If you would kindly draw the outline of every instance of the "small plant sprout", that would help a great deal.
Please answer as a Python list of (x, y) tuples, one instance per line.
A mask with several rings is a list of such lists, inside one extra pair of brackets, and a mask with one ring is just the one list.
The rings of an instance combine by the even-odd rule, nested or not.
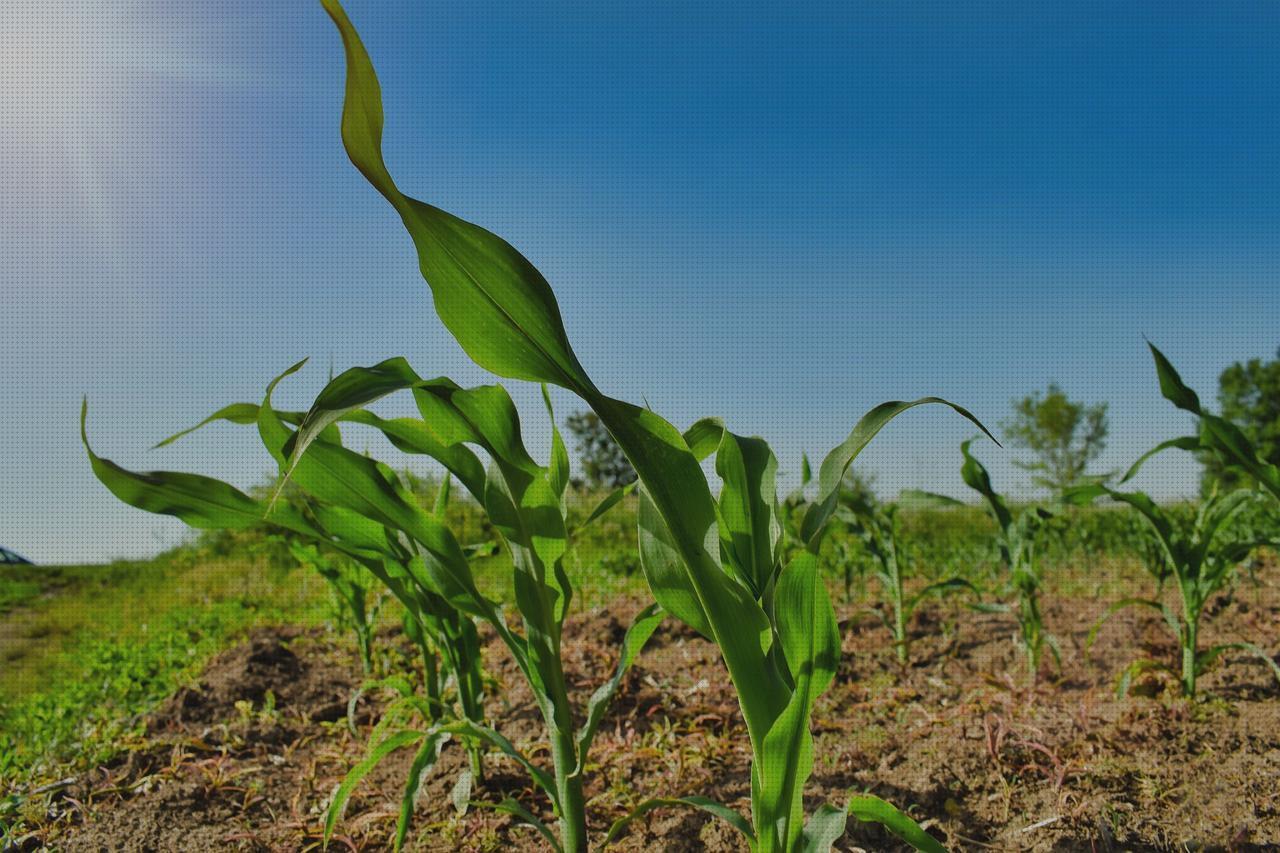
[[(863, 547), (872, 558), (873, 573), (879, 581), (891, 615), (876, 611), (893, 636), (896, 656), (900, 666), (906, 666), (910, 660), (910, 623), (917, 607), (928, 597), (978, 591), (971, 582), (959, 577), (953, 577), (930, 583), (912, 595), (904, 591), (909, 559), (900, 530), (897, 504), (880, 504), (871, 496), (843, 490), (837, 514), (860, 539)], [(941, 497), (922, 492), (912, 492), (913, 499), (930, 503), (938, 502)]]
[(1017, 597), (1017, 613), (1021, 646), (1026, 656), (1029, 674), (1033, 682), (1038, 679), (1044, 646), (1048, 646), (1060, 668), (1061, 655), (1055, 638), (1044, 630), (1039, 601), (1039, 593), (1042, 583), (1036, 548), (1037, 538), (1044, 524), (1053, 514), (1039, 505), (1025, 508), (1015, 515), (1003, 497), (993, 489), (987, 469), (971, 454), (971, 439), (962, 443), (961, 449), (964, 460), (961, 470), (963, 481), (983, 497), (986, 508), (998, 526), (997, 541), (1001, 561), (1007, 573), (1008, 583)]
[(1190, 698), (1196, 695), (1198, 678), (1223, 652), (1234, 649), (1250, 652), (1268, 664), (1280, 681), (1280, 668), (1262, 649), (1249, 642), (1224, 643), (1201, 650), (1199, 643), (1200, 624), (1207, 603), (1232, 580), (1236, 566), (1257, 547), (1274, 543), (1238, 537), (1230, 521), (1257, 496), (1247, 491), (1239, 490), (1223, 494), (1213, 491), (1190, 520), (1173, 510), (1161, 508), (1143, 492), (1120, 492), (1098, 483), (1067, 491), (1067, 499), (1084, 504), (1104, 495), (1129, 505), (1147, 520), (1162, 545), (1179, 592), (1180, 608), (1176, 611), (1160, 600), (1136, 597), (1126, 598), (1114, 603), (1090, 633), (1090, 644), (1104, 621), (1119, 610), (1135, 605), (1159, 612), (1179, 645), (1181, 656), (1180, 670), (1160, 661), (1144, 659), (1133, 662), (1121, 675), (1118, 692), (1126, 694), (1133, 678), (1147, 672), (1164, 671), (1178, 679), (1183, 693)]

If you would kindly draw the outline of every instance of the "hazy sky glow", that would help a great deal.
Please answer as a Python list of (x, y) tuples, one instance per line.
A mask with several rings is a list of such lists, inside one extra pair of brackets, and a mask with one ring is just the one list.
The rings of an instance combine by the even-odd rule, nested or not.
[[(349, 0), (385, 88), (387, 158), (403, 189), (502, 234), (531, 258), (555, 286), (572, 342), (598, 384), (620, 398), (648, 402), (678, 426), (717, 413), (737, 432), (766, 436), (793, 477), (802, 449), (820, 458), (872, 404), (934, 392), (966, 404), (991, 425), (1009, 416), (1009, 399), (1057, 380), (1075, 397), (1112, 403), (1112, 442), (1100, 467), (1122, 467), (1155, 441), (1181, 433), (1187, 424), (1158, 394), (1142, 335), (1160, 345), (1204, 398), (1213, 399), (1218, 371), (1234, 360), (1271, 356), (1280, 342), (1280, 50), (1280, 7), (1262, 4), (923, 4), (531, 3), (435, 4)], [(466, 359), (436, 319), (407, 238), (390, 210), (346, 161), (337, 132), (343, 73), (340, 42), (318, 4), (17, 2), (5, 8), (13, 50), (0, 60), (0, 240), (0, 543), (40, 561), (91, 561), (152, 553), (181, 539), (184, 525), (122, 506), (93, 479), (76, 435), (80, 395), (90, 396), (90, 435), (99, 453), (131, 468), (198, 470), (248, 487), (265, 479), (270, 463), (251, 430), (222, 425), (160, 452), (145, 448), (230, 401), (258, 399), (268, 379), (304, 355), (315, 362), (281, 390), (278, 403), (304, 408), (328, 370), (404, 354), (424, 375), (446, 374), (467, 385), (490, 380)], [(912, 486), (964, 496), (957, 446), (972, 430), (942, 411), (916, 411), (891, 426), (862, 458), (886, 496)], [(1193, 493), (1197, 467), (1173, 454), (1150, 466), (1139, 484), (1164, 498)], [(547, 438), (535, 389), (508, 383), (525, 413), (533, 449)], [(1005, 452), (979, 448), (998, 485), (1026, 483)], [(577, 403), (556, 394), (561, 416)]]

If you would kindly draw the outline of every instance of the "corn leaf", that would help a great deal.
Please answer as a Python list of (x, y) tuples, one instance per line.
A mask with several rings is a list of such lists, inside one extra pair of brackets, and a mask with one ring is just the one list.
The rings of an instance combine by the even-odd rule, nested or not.
[(762, 596), (774, 573), (776, 551), (781, 535), (781, 525), (776, 514), (776, 458), (763, 439), (737, 436), (725, 430), (716, 455), (716, 470), (723, 483), (718, 503), (722, 545), (728, 564), (757, 599)]
[(280, 506), (267, 518), (267, 506), (224, 482), (200, 475), (178, 472), (134, 473), (94, 453), (87, 439), (87, 399), (81, 411), (81, 438), (96, 477), (122, 502), (149, 512), (174, 516), (193, 527), (207, 529), (244, 529), (267, 522), (318, 539), (327, 538), (290, 506)]
[(803, 519), (801, 536), (811, 549), (816, 546), (837, 504), (839, 487), (850, 464), (883, 427), (898, 415), (914, 407), (926, 404), (941, 404), (949, 407), (973, 423), (994, 442), (999, 443), (979, 420), (966, 409), (943, 399), (935, 397), (924, 397), (911, 402), (893, 401), (880, 404), (867, 413), (854, 427), (844, 442), (829, 453), (819, 469), (817, 498)]
[(536, 830), (550, 845), (550, 849), (558, 853), (562, 853), (563, 847), (548, 826), (517, 801), (508, 797), (497, 803), (479, 802), (477, 805), (510, 815), (516, 818), (518, 822), (529, 826)]
[(987, 469), (971, 454), (972, 438), (961, 443), (961, 449), (964, 460), (961, 470), (961, 475), (966, 485), (980, 493), (987, 502), (993, 515), (1002, 531), (1007, 534), (1013, 522), (1013, 516), (1002, 496), (993, 488)]
[(674, 806), (689, 806), (706, 812), (725, 821), (745, 836), (749, 842), (754, 843), (755, 837), (750, 824), (742, 815), (730, 808), (705, 797), (697, 796), (653, 798), (644, 801), (624, 817), (614, 822), (604, 842), (605, 847), (616, 841), (631, 822), (649, 812), (659, 808)]
[(417, 743), (427, 736), (421, 731), (404, 730), (395, 733), (377, 742), (365, 758), (353, 767), (336, 790), (326, 813), (323, 838), (326, 845), (331, 837), (334, 827), (343, 814), (352, 793), (362, 779), (393, 752)]
[(398, 853), (404, 845), (423, 780), (437, 761), (443, 746), (450, 736), (446, 733), (437, 731), (426, 734), (410, 766), (401, 803), (394, 842), (394, 850)]
[(848, 812), (859, 821), (879, 824), (921, 853), (946, 853), (946, 849), (932, 836), (923, 830), (916, 822), (887, 802), (872, 795), (864, 794), (855, 796), (849, 801)]
[(753, 769), (753, 797), (758, 831), (776, 833), (773, 849), (793, 850), (803, 830), (803, 788), (813, 768), (813, 747), (810, 722), (814, 700), (826, 690), (834, 678), (840, 656), (840, 637), (833, 608), (819, 570), (818, 558), (810, 552), (801, 552), (787, 565), (779, 577), (775, 601), (779, 641), (794, 684), (788, 704), (769, 731)]
[(501, 376), (560, 385), (581, 392), (592, 387), (567, 340), (554, 294), (542, 275), (514, 247), (488, 231), (401, 193), (384, 164), (381, 148), (383, 114), (379, 81), (361, 40), (337, 0), (321, 0), (342, 36), (347, 62), (346, 94), (341, 125), (343, 142), (354, 165), (395, 208), (416, 245), (421, 272), (431, 287), (438, 315), (469, 356), (483, 368)]
[(1133, 463), (1120, 480), (1122, 484), (1132, 478), (1146, 461), (1155, 455), (1168, 449), (1179, 449), (1192, 452), (1204, 449), (1198, 437), (1192, 436), (1184, 436), (1165, 441), (1143, 454)]

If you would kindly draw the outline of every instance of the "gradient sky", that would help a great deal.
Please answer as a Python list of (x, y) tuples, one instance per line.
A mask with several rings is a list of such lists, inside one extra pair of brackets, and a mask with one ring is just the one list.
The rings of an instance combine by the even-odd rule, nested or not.
[[(1280, 342), (1280, 7), (1274, 4), (1078, 3), (422, 3), (349, 0), (385, 89), (387, 159), (403, 190), (498, 232), (522, 250), (551, 280), (578, 356), (606, 391), (651, 406), (678, 425), (717, 413), (737, 432), (768, 437), (791, 478), (803, 449), (819, 459), (876, 402), (936, 393), (967, 405), (992, 426), (1010, 415), (1010, 400), (1057, 380), (1074, 398), (1111, 403), (1112, 438), (1100, 469), (1122, 467), (1153, 442), (1185, 432), (1187, 421), (1159, 397), (1143, 335), (1160, 345), (1204, 398), (1213, 400), (1217, 374), (1233, 360), (1272, 356)], [(304, 408), (333, 363), (338, 369), (404, 354), (422, 374), (485, 382), (437, 321), (408, 239), (391, 210), (347, 162), (338, 137), (343, 71), (339, 38), (317, 3), (15, 1), (7, 9), (0, 110), (0, 543), (39, 561), (95, 561), (153, 553), (185, 536), (183, 524), (122, 506), (92, 476), (76, 435), (80, 395), (90, 396), (90, 435), (99, 453), (133, 469), (200, 470), (246, 487), (264, 481), (271, 465), (251, 429), (221, 425), (159, 452), (145, 448), (229, 401), (258, 399), (268, 379), (304, 355), (313, 365), (282, 388), (277, 403)], [(949, 412), (920, 409), (893, 423), (861, 459), (886, 497), (912, 486), (963, 496), (957, 445), (973, 430)], [(1164, 499), (1194, 493), (1197, 466), (1172, 454), (1151, 465), (1138, 484)], [(1027, 488), (1009, 450), (978, 448), (999, 487)], [(534, 450), (547, 444), (536, 388), (514, 387)], [(555, 395), (562, 416), (576, 401)]]

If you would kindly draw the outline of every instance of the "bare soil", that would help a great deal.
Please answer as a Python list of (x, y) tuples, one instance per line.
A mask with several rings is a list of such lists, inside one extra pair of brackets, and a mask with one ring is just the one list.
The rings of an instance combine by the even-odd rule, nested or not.
[[(867, 789), (907, 809), (952, 850), (1114, 851), (1280, 850), (1280, 689), (1270, 671), (1255, 659), (1231, 651), (1203, 681), (1203, 698), (1189, 703), (1156, 675), (1139, 680), (1125, 700), (1114, 696), (1115, 676), (1136, 656), (1175, 661), (1175, 647), (1156, 615), (1129, 609), (1111, 619), (1086, 650), (1087, 633), (1105, 609), (1102, 601), (1050, 598), (1044, 603), (1046, 625), (1059, 639), (1064, 665), (1030, 686), (1009, 615), (972, 612), (957, 601), (938, 604), (917, 617), (911, 665), (900, 669), (881, 623), (843, 607), (844, 655), (841, 672), (816, 712), (816, 759), (809, 808)], [(179, 692), (151, 717), (146, 745), (85, 776), (53, 798), (48, 823), (30, 845), (72, 851), (318, 850), (326, 799), (363, 750), (381, 707), (376, 696), (356, 702), (356, 734), (348, 729), (347, 702), (363, 681), (348, 638), (287, 628), (265, 630), (213, 660), (197, 685)], [(600, 840), (610, 823), (648, 796), (701, 794), (749, 812), (749, 756), (736, 700), (715, 647), (668, 619), (640, 658), (595, 742), (588, 784), (593, 838)], [(419, 798), (410, 850), (543, 850), (541, 838), (502, 813), (476, 805), (460, 815), (449, 796), (465, 756), (451, 743)], [(362, 784), (339, 825), (338, 850), (389, 850), (409, 754), (395, 755)], [(566, 630), (566, 664), (581, 702), (611, 673), (626, 621), (639, 601), (572, 619)], [(617, 850), (736, 851), (746, 847), (731, 829), (700, 812), (669, 808), (637, 820)], [(1275, 656), (1280, 650), (1280, 590), (1243, 583), (1233, 598), (1218, 600), (1203, 632), (1204, 644), (1249, 639)], [(536, 760), (549, 761), (537, 709), (500, 643), (489, 640), (487, 666), (498, 685), (487, 710), (494, 725)], [(475, 801), (493, 803), (512, 796), (550, 821), (547, 805), (513, 761), (490, 755)], [(852, 821), (837, 850), (898, 850), (878, 829)]]

